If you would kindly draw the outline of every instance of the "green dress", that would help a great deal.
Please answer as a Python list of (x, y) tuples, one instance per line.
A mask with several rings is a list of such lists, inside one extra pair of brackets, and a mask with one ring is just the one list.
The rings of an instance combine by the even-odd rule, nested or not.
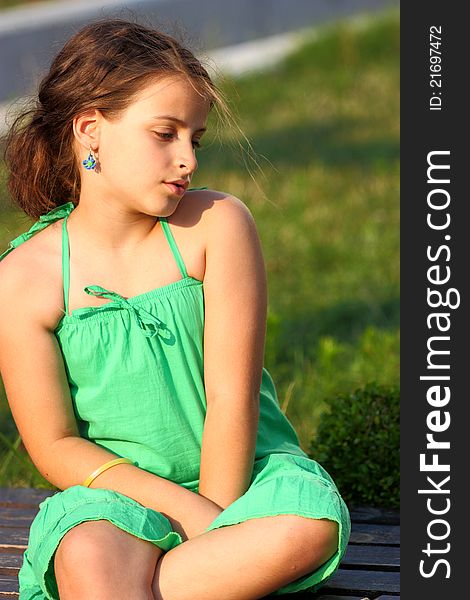
[[(126, 299), (118, 293), (96, 285), (85, 286), (86, 293), (108, 299), (107, 303), (99, 306), (79, 308), (69, 313), (68, 296), (70, 275), (67, 218), (75, 206), (71, 201), (53, 209), (43, 216), (27, 231), (12, 241), (0, 260), (39, 230), (62, 218), (62, 265), (65, 311), (54, 332), (62, 353), (80, 435), (119, 456), (130, 458), (139, 467), (198, 493), (201, 444), (206, 407), (203, 373), (204, 295), (202, 282), (188, 275), (166, 218), (160, 218), (161, 225), (181, 274), (180, 280)], [(263, 369), (260, 393), (260, 414), (254, 467), (250, 486), (246, 493), (221, 512), (205, 531), (259, 517), (282, 514), (331, 519), (339, 524), (338, 552), (316, 571), (278, 590), (277, 594), (316, 589), (335, 572), (346, 549), (350, 533), (350, 522), (348, 510), (329, 474), (302, 450), (295, 430), (280, 409), (273, 380), (267, 370)], [(58, 594), (53, 565), (54, 554), (63, 535), (75, 525), (88, 520), (106, 519), (128, 532), (153, 543), (166, 551), (183, 542), (163, 515), (116, 491), (76, 485), (55, 493), (40, 504), (40, 509), (31, 526), (28, 545), (19, 574), (20, 600), (58, 599)]]

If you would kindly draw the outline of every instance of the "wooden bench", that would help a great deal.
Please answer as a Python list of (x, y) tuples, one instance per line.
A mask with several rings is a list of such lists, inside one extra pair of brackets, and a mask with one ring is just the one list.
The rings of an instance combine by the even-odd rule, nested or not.
[[(299, 598), (303, 597), (315, 600), (399, 600), (399, 517), (397, 512), (380, 510), (368, 507), (351, 510), (352, 524), (352, 532), (349, 547), (337, 573), (317, 594), (303, 593), (294, 594)], [(37, 513), (39, 503), (55, 492), (46, 490), (23, 488), (0, 488), (0, 599), (19, 599), (17, 575), (22, 563), (22, 555), (27, 546), (29, 526)]]

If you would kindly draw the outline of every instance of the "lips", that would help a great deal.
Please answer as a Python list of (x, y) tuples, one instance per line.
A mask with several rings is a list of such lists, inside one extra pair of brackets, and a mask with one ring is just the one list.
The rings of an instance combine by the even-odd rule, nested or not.
[(189, 184), (189, 182), (181, 179), (181, 180), (168, 181), (164, 182), (167, 186), (172, 192), (177, 194), (180, 195), (184, 194)]

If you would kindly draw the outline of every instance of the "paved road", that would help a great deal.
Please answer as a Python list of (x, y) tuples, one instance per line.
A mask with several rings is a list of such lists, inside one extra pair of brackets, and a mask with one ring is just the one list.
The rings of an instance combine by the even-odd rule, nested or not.
[(39, 78), (44, 72), (52, 57), (72, 33), (90, 20), (107, 15), (136, 19), (140, 22), (153, 24), (181, 38), (197, 52), (237, 44), (320, 24), (337, 17), (355, 14), (361, 11), (374, 11), (390, 5), (398, 6), (398, 0), (128, 0), (124, 2), (116, 0), (70, 0), (34, 5), (0, 12), (0, 103), (5, 103), (33, 90)]

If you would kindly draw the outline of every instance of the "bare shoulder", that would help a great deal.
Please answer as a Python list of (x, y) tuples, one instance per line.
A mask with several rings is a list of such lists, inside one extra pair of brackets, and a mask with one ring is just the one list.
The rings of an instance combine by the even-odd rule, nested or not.
[(0, 318), (14, 318), (18, 315), (28, 319), (33, 319), (52, 329), (60, 316), (60, 300), (57, 285), (61, 290), (61, 261), (59, 232), (57, 227), (58, 223), (54, 223), (43, 229), (11, 251), (0, 263)]
[(242, 200), (231, 194), (222, 191), (212, 190), (195, 190), (185, 195), (178, 210), (179, 214), (174, 220), (194, 225), (199, 225), (206, 236), (219, 235), (224, 232), (236, 232), (245, 229), (255, 229), (254, 219), (249, 209)]
[[(262, 286), (265, 276), (264, 261), (261, 243), (254, 219), (249, 209), (243, 201), (234, 195), (214, 190), (205, 190), (198, 193), (187, 206), (186, 210), (193, 213), (192, 220), (198, 222), (199, 236), (203, 241), (205, 263), (204, 280), (207, 292), (212, 285), (218, 288), (227, 288), (231, 285), (230, 281), (237, 280), (239, 289), (241, 279), (256, 281)], [(228, 273), (234, 275), (238, 273), (236, 277), (229, 276), (229, 280), (222, 287), (220, 284)]]

